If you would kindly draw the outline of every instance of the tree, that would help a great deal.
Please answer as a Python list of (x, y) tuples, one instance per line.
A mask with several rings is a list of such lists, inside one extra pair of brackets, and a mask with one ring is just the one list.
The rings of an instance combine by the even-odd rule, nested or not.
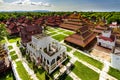
[(1, 23), (3, 24), (0, 24), (0, 42), (3, 38), (4, 40), (4, 37), (8, 35), (5, 25), (6, 24)]

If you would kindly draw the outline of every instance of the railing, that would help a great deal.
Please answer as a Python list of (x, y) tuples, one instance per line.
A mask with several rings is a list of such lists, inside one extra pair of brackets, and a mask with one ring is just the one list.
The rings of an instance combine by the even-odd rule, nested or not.
[(51, 66), (51, 70), (52, 70), (56, 67), (56, 63), (55, 63)]

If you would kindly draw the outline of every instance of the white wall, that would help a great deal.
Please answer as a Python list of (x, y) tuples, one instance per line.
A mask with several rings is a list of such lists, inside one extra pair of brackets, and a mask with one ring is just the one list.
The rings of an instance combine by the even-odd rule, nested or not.
[(116, 68), (116, 69), (120, 70), (120, 55), (112, 54), (111, 55), (111, 61), (112, 67)]
[(101, 46), (112, 49), (115, 45), (115, 41), (113, 42), (102, 40), (104, 39), (99, 39), (99, 37), (97, 37), (97, 42), (102, 44), (101, 45)]
[(111, 36), (111, 31), (106, 31), (104, 32), (103, 30), (102, 35), (102, 36), (109, 37)]

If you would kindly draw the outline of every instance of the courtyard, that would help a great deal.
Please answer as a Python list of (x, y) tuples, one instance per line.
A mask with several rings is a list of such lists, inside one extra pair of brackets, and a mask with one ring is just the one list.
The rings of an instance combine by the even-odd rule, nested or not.
[[(65, 65), (69, 63), (67, 62), (71, 62), (74, 66), (70, 72), (66, 74), (63, 75), (64, 79), (62, 77), (62, 80), (87, 80), (91, 79), (94, 80), (98, 80), (109, 79), (117, 80), (117, 77), (114, 77), (114, 75), (110, 73), (109, 68), (110, 68), (108, 62), (106, 64), (104, 59), (98, 59), (95, 54), (95, 56), (93, 55), (87, 54), (79, 49), (77, 49), (65, 43), (64, 42), (64, 38), (74, 33), (75, 32), (64, 29), (60, 28), (56, 28), (48, 27), (48, 30), (45, 32), (53, 38), (59, 41), (59, 42), (67, 47), (68, 60), (65, 61), (65, 63), (63, 63), (63, 66), (67, 66)], [(13, 67), (18, 78), (19, 78), (23, 80), (45, 80), (47, 75), (47, 77), (51, 80), (53, 80), (55, 75), (59, 75), (60, 68), (58, 68), (50, 75), (46, 73), (44, 69), (41, 67), (37, 68), (35, 67), (33, 62), (29, 61), (29, 56), (28, 58), (26, 54), (24, 57), (16, 43), (21, 40), (20, 39), (18, 36), (15, 40), (11, 38), (12, 39), (8, 39), (6, 38), (7, 45), (9, 49), (9, 55), (12, 61)], [(98, 53), (100, 53), (106, 51), (101, 48), (100, 49), (101, 52)], [(104, 77), (102, 72), (106, 73), (107, 76)], [(99, 50), (99, 48), (98, 47), (94, 48)], [(107, 73), (109, 70), (109, 74)], [(109, 51), (108, 49), (107, 53)], [(10, 79), (5, 79), (8, 80)], [(110, 54), (109, 52), (108, 54)], [(107, 64), (107, 68), (106, 66)], [(23, 74), (25, 75), (22, 75)]]

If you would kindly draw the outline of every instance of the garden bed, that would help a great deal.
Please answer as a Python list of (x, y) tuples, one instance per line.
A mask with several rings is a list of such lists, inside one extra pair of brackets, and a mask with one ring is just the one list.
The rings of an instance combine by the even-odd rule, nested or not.
[(13, 46), (8, 46), (9, 50), (13, 49)]
[(120, 80), (120, 71), (111, 67), (110, 68), (108, 72), (108, 74), (118, 79), (119, 80)]
[(51, 37), (53, 38), (59, 41), (60, 41), (64, 40), (66, 36), (61, 34), (57, 34), (57, 35)]
[(22, 80), (33, 80), (30, 78), (30, 74), (29, 76), (23, 65), (21, 61), (17, 61), (19, 62), (16, 62), (17, 67), (16, 68), (19, 75)]

